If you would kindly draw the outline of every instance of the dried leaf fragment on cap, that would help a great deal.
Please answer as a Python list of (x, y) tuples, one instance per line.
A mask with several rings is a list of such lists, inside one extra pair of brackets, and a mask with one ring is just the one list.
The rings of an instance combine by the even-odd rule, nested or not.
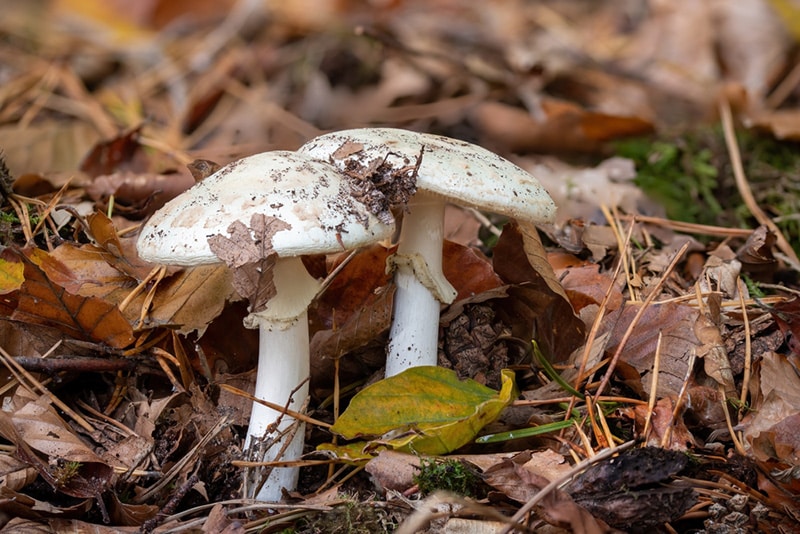
[(233, 286), (239, 294), (248, 299), (251, 311), (255, 312), (263, 309), (276, 293), (273, 277), (273, 269), (278, 257), (272, 246), (272, 238), (278, 232), (292, 227), (279, 219), (255, 213), (251, 218), (249, 229), (240, 221), (234, 221), (228, 228), (231, 237), (226, 237), (219, 234), (209, 237), (209, 245), (212, 251), (233, 270)]

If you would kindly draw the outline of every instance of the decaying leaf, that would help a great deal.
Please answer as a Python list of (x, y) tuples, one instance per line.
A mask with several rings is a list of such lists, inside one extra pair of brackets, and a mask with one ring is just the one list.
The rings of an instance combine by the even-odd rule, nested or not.
[(748, 413), (743, 419), (745, 440), (751, 444), (751, 449), (755, 457), (760, 460), (776, 459), (799, 466), (800, 454), (800, 442), (792, 426), (800, 409), (800, 379), (790, 362), (777, 353), (765, 353), (762, 358), (757, 378), (754, 382), (753, 401), (753, 411)]
[(132, 328), (116, 306), (98, 298), (78, 296), (70, 293), (65, 289), (51, 280), (39, 266), (48, 264), (59, 270), (66, 271), (66, 267), (42, 250), (34, 249), (19, 254), (24, 266), (25, 281), (20, 290), (19, 304), (11, 318), (44, 325), (57, 326), (66, 334), (78, 339), (102, 342), (113, 348), (122, 348), (131, 344), (134, 339)]
[(275, 233), (290, 228), (288, 224), (277, 218), (269, 218), (262, 214), (254, 214), (251, 219), (249, 228), (240, 221), (235, 221), (228, 229), (230, 237), (218, 235), (209, 237), (208, 240), (211, 250), (233, 270), (233, 286), (240, 295), (248, 299), (251, 312), (256, 312), (264, 309), (267, 303), (276, 293), (273, 278), (272, 268), (277, 260), (277, 256), (272, 247), (272, 239)]
[[(672, 303), (650, 305), (643, 313), (625, 346), (621, 359), (636, 369), (641, 375), (641, 383), (648, 395), (651, 384), (650, 373), (652, 369), (659, 331), (662, 335), (660, 372), (658, 377), (657, 396), (664, 397), (677, 394), (684, 381), (691, 352), (700, 345), (692, 329), (698, 317), (697, 310), (689, 306)], [(629, 303), (622, 309), (606, 318), (605, 324), (612, 327), (612, 335), (607, 346), (607, 351), (613, 354), (642, 304), (638, 303)]]
[[(523, 452), (499, 463), (486, 470), (483, 476), (486, 483), (495, 488), (510, 498), (521, 503), (526, 503), (534, 497), (551, 482), (548, 479), (524, 467), (530, 462), (531, 453)], [(575, 532), (587, 534), (598, 534), (613, 531), (593, 517), (573, 500), (567, 493), (560, 489), (555, 489), (545, 495), (544, 499), (534, 508), (536, 514), (550, 524), (564, 528), (569, 528), (571, 532)]]
[[(503, 232), (493, 252), (493, 264), (496, 272), (505, 282), (518, 285), (508, 290), (510, 295), (518, 294), (519, 304), (527, 303), (528, 316), (533, 312), (532, 332), (514, 332), (520, 339), (536, 339), (548, 356), (557, 362), (565, 361), (576, 347), (582, 345), (585, 329), (584, 324), (575, 314), (561, 284), (556, 278), (534, 226), (509, 223), (504, 227)], [(509, 315), (514, 315), (519, 312), (509, 311)]]
[(98, 498), (111, 481), (113, 469), (100, 458), (85, 444), (77, 438), (62, 419), (58, 416), (53, 408), (43, 403), (30, 402), (10, 415), (0, 411), (0, 434), (16, 446), (16, 453), (19, 458), (35, 468), (39, 474), (45, 480), (56, 490), (74, 497), (85, 498)]
[[(413, 451), (420, 454), (442, 454), (455, 450), (473, 439), (483, 426), (495, 419), (512, 397), (514, 386), (513, 373), (505, 371), (502, 389), (498, 392), (470, 380), (459, 380), (453, 371), (437, 367), (422, 366), (408, 369), (397, 375), (385, 379), (365, 388), (352, 399), (348, 408), (330, 429), (346, 439), (374, 438), (373, 446), (382, 445), (402, 451)], [(367, 448), (370, 444), (364, 443), (360, 447)]]
[(701, 345), (696, 350), (697, 356), (703, 358), (703, 362), (705, 373), (723, 387), (728, 398), (738, 398), (730, 362), (718, 327), (706, 315), (699, 315), (694, 326), (694, 333)]
[(8, 249), (0, 250), (0, 295), (6, 294), (19, 289), (24, 281), (23, 270), (24, 272), (24, 265), (17, 256)]

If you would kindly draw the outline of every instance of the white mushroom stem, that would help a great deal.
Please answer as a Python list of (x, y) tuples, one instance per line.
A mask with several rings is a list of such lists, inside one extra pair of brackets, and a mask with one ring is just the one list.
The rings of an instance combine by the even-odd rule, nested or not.
[(418, 191), (408, 205), (409, 212), (404, 216), (397, 253), (389, 260), (394, 264), (396, 291), (394, 298), (394, 313), (387, 353), (386, 376), (393, 376), (411, 367), (437, 364), (437, 350), (440, 307), (442, 302), (449, 303), (455, 298), (456, 292), (446, 279), (442, 271), (443, 226), (445, 201), (438, 196)]
[[(313, 298), (319, 285), (318, 281), (309, 275), (299, 258), (278, 259), (273, 271), (273, 278), (277, 293), (269, 302), (266, 310), (249, 315), (245, 321), (246, 326), (260, 328), (259, 355), (255, 392), (256, 397), (280, 406), (287, 406), (287, 401), (291, 398), (288, 408), (299, 412), (308, 395), (309, 359), (309, 339), (307, 319), (307, 306)], [(304, 424), (300, 423), (291, 440), (282, 454), (278, 457), (288, 438), (278, 436), (296, 422), (294, 418), (258, 403), (254, 403), (249, 424), (245, 449), (258, 451), (275, 439), (260, 459), (266, 462), (280, 460), (296, 460), (302, 455), (304, 442)], [(290, 491), (296, 489), (299, 472), (297, 467), (285, 468), (274, 468), (254, 498), (261, 501), (274, 502), (280, 501), (283, 487)], [(280, 424), (272, 426), (280, 418)]]

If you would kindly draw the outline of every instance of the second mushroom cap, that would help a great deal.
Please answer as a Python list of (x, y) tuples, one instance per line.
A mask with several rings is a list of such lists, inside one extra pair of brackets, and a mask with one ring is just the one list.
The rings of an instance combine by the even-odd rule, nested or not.
[(554, 202), (535, 177), (511, 162), (479, 146), (460, 140), (437, 135), (392, 128), (360, 128), (329, 133), (308, 141), (297, 151), (323, 161), (329, 161), (342, 170), (355, 161), (367, 168), (378, 158), (399, 167), (415, 165), (422, 149), (420, 166), (417, 171), (416, 186), (419, 190), (444, 197), (456, 203), (534, 223), (553, 222), (556, 209)]

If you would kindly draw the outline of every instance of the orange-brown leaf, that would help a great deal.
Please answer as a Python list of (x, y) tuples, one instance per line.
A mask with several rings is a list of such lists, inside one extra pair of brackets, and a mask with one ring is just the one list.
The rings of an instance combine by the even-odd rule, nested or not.
[(25, 281), (20, 290), (19, 303), (11, 318), (21, 320), (55, 327), (73, 338), (104, 343), (112, 348), (122, 348), (131, 344), (134, 338), (131, 326), (116, 306), (98, 298), (77, 296), (69, 292), (62, 286), (52, 281), (38, 264), (46, 264), (63, 273), (68, 273), (68, 268), (41, 250), (29, 250), (19, 255), (24, 265)]

